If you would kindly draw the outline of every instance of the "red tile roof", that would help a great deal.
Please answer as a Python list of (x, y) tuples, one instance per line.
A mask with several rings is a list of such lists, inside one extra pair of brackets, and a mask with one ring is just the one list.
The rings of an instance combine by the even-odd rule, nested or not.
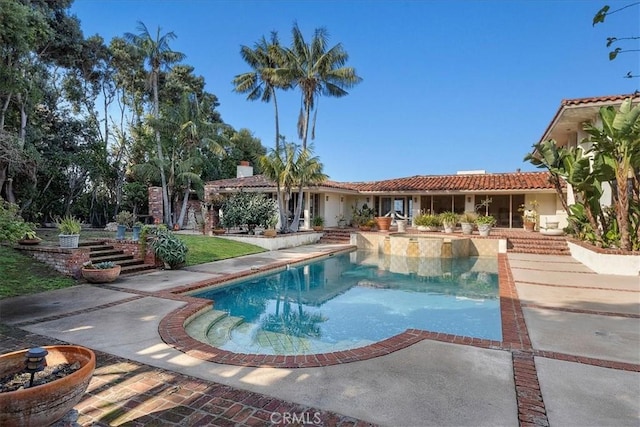
[[(317, 187), (368, 193), (397, 192), (468, 192), (491, 191), (536, 190), (554, 190), (553, 186), (549, 181), (549, 172), (516, 172), (514, 173), (499, 173), (452, 175), (425, 175), (379, 181), (342, 183), (332, 181), (328, 181)], [(208, 182), (207, 187), (214, 186), (222, 189), (251, 188), (271, 188), (275, 187), (274, 183), (268, 180), (262, 175), (251, 176), (251, 177), (228, 179)]]
[(549, 172), (517, 172), (515, 173), (492, 173), (480, 174), (446, 175), (417, 176), (380, 181), (350, 184), (361, 192), (430, 192), (489, 191), (554, 189), (553, 185), (549, 181)]
[(621, 102), (628, 98), (640, 98), (640, 92), (636, 91), (635, 93), (631, 94), (614, 95), (595, 97), (582, 98), (572, 99), (563, 99), (561, 102), (561, 106), (568, 106), (588, 104), (605, 102), (606, 103), (614, 103)]

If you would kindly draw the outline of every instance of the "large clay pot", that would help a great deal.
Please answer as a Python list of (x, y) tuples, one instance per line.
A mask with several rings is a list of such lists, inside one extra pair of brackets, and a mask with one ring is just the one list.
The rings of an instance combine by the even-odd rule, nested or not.
[[(46, 358), (47, 365), (55, 365), (63, 363), (81, 363), (81, 368), (69, 375), (45, 384), (10, 392), (0, 393), (0, 426), (29, 426), (33, 427), (46, 426), (56, 422), (67, 414), (82, 398), (88, 386), (95, 368), (96, 361), (94, 352), (84, 347), (71, 345), (59, 345), (42, 347), (48, 351)], [(0, 356), (0, 377), (13, 374), (23, 370), (25, 365), (25, 356), (27, 349), (6, 354)]]
[(81, 271), (84, 279), (91, 283), (109, 283), (115, 281), (119, 277), (121, 270), (121, 266), (117, 264), (112, 268), (102, 269), (89, 268), (83, 267)]
[(379, 231), (389, 231), (392, 220), (393, 219), (389, 216), (390, 217), (376, 217), (376, 223)]

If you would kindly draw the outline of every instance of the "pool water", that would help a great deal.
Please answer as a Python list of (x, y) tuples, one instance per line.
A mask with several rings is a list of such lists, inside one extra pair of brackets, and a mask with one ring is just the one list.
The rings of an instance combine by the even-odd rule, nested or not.
[(228, 351), (258, 354), (306, 354), (323, 353), (365, 346), (401, 333), (410, 328), (500, 341), (502, 337), (498, 291), (497, 260), (493, 258), (465, 258), (451, 259), (429, 258), (414, 259), (381, 255), (360, 251), (337, 255), (305, 265), (292, 266), (276, 273), (253, 278), (231, 286), (197, 293), (193, 296), (213, 300), (217, 323), (208, 324), (206, 333), (211, 344)]

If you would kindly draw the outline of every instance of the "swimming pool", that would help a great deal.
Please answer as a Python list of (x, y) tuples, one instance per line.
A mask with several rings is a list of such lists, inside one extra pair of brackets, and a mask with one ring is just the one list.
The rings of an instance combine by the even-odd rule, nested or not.
[(249, 279), (227, 287), (198, 292), (192, 296), (214, 300), (213, 310), (186, 325), (187, 333), (224, 350), (239, 353), (288, 355), (324, 353), (360, 347), (391, 337), (411, 328), (500, 341), (502, 337), (498, 288), (497, 261), (494, 257), (444, 258), (411, 258), (386, 255), (363, 251), (357, 251), (326, 258), (312, 263), (290, 267), (282, 271)]

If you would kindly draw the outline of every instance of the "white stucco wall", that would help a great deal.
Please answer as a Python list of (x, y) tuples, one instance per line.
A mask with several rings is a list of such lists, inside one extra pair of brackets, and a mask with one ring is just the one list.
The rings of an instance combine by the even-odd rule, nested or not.
[(599, 274), (610, 274), (630, 276), (640, 276), (640, 255), (619, 255), (603, 254), (595, 252), (574, 243), (568, 242), (572, 257), (579, 261)]
[(271, 251), (286, 248), (296, 247), (310, 244), (317, 243), (323, 234), (322, 232), (305, 232), (303, 233), (296, 233), (285, 235), (279, 235), (275, 237), (269, 238), (261, 236), (239, 235), (226, 234), (215, 236), (217, 237), (255, 245)]

